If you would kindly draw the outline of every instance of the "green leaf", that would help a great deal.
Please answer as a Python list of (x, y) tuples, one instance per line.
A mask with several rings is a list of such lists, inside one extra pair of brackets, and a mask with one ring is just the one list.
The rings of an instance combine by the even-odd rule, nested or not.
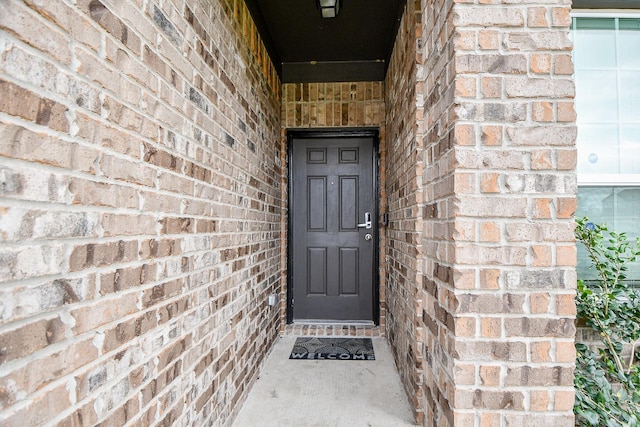
[(579, 414), (581, 416), (591, 425), (596, 427), (599, 423), (600, 418), (597, 412), (593, 411), (580, 411)]
[[(627, 366), (630, 358), (623, 351), (630, 343), (640, 339), (640, 292), (626, 284), (627, 264), (640, 257), (640, 237), (631, 244), (625, 232), (610, 231), (605, 224), (592, 224), (586, 218), (576, 218), (577, 226), (575, 232), (577, 240), (584, 245), (591, 263), (591, 268), (599, 279), (596, 283), (585, 284), (583, 280), (578, 280), (576, 302), (578, 316), (584, 319), (587, 326), (597, 332), (602, 341), (595, 352), (582, 343), (576, 343), (576, 366), (574, 380), (576, 395), (574, 410), (580, 425), (640, 427), (640, 365)], [(640, 349), (634, 360), (640, 360)]]

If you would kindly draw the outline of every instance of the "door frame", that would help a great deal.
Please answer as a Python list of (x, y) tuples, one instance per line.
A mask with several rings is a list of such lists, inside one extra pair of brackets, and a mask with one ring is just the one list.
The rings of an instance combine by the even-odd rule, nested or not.
[(373, 282), (372, 312), (375, 326), (380, 326), (380, 243), (381, 223), (379, 219), (380, 205), (380, 155), (379, 151), (380, 143), (379, 128), (323, 128), (310, 130), (298, 129), (286, 130), (287, 144), (287, 236), (286, 242), (287, 250), (286, 311), (286, 324), (293, 324), (293, 278), (292, 271), (293, 225), (291, 208), (293, 204), (293, 193), (292, 189), (293, 175), (293, 140), (297, 138), (355, 138), (359, 137), (372, 138), (373, 146), (373, 155), (374, 211), (373, 215), (376, 220), (376, 231), (374, 235), (374, 244), (372, 272)]

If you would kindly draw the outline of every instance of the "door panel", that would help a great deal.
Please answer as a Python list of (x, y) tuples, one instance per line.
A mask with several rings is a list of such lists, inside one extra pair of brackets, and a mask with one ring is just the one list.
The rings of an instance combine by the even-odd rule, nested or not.
[(308, 286), (307, 293), (309, 295), (326, 295), (327, 293), (326, 285), (327, 259), (327, 252), (326, 248), (308, 248), (307, 253), (308, 268), (307, 271), (307, 282)]
[[(357, 226), (365, 221), (365, 212), (370, 212), (375, 220), (375, 179), (373, 137), (342, 137), (338, 138), (296, 138), (292, 139), (291, 224), (291, 274), (293, 320), (332, 320), (345, 321), (374, 320), (374, 263), (377, 225), (373, 222), (371, 230)], [(367, 233), (372, 235), (371, 240), (364, 240)]]
[(307, 192), (308, 196), (308, 208), (307, 212), (308, 218), (308, 231), (326, 231), (326, 177), (308, 177), (308, 188)]

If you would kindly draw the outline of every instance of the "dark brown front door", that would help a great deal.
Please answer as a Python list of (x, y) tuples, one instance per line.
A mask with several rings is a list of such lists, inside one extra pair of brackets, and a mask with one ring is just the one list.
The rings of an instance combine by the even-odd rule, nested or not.
[(326, 137), (308, 138), (292, 138), (291, 226), (291, 282), (292, 286), (291, 307), (294, 321), (374, 321), (374, 261), (377, 241), (376, 230), (374, 147), (374, 137)]

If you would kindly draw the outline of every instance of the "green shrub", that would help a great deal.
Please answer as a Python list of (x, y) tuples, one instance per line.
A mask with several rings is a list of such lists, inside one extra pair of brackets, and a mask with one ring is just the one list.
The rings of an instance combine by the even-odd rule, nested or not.
[[(579, 280), (576, 301), (579, 318), (584, 320), (588, 326), (598, 333), (601, 341), (597, 354), (584, 344), (576, 343), (577, 357), (574, 383), (576, 391), (576, 400), (574, 408), (577, 424), (583, 426), (640, 426), (640, 366), (634, 362), (635, 352), (634, 343), (640, 336), (640, 293), (625, 282), (628, 262), (634, 262), (640, 255), (640, 238), (634, 244), (628, 241), (626, 234), (609, 231), (605, 225), (594, 225), (585, 218), (577, 219), (576, 237), (585, 247), (598, 279), (585, 284), (583, 280)], [(628, 358), (621, 357), (624, 346), (632, 349)]]

